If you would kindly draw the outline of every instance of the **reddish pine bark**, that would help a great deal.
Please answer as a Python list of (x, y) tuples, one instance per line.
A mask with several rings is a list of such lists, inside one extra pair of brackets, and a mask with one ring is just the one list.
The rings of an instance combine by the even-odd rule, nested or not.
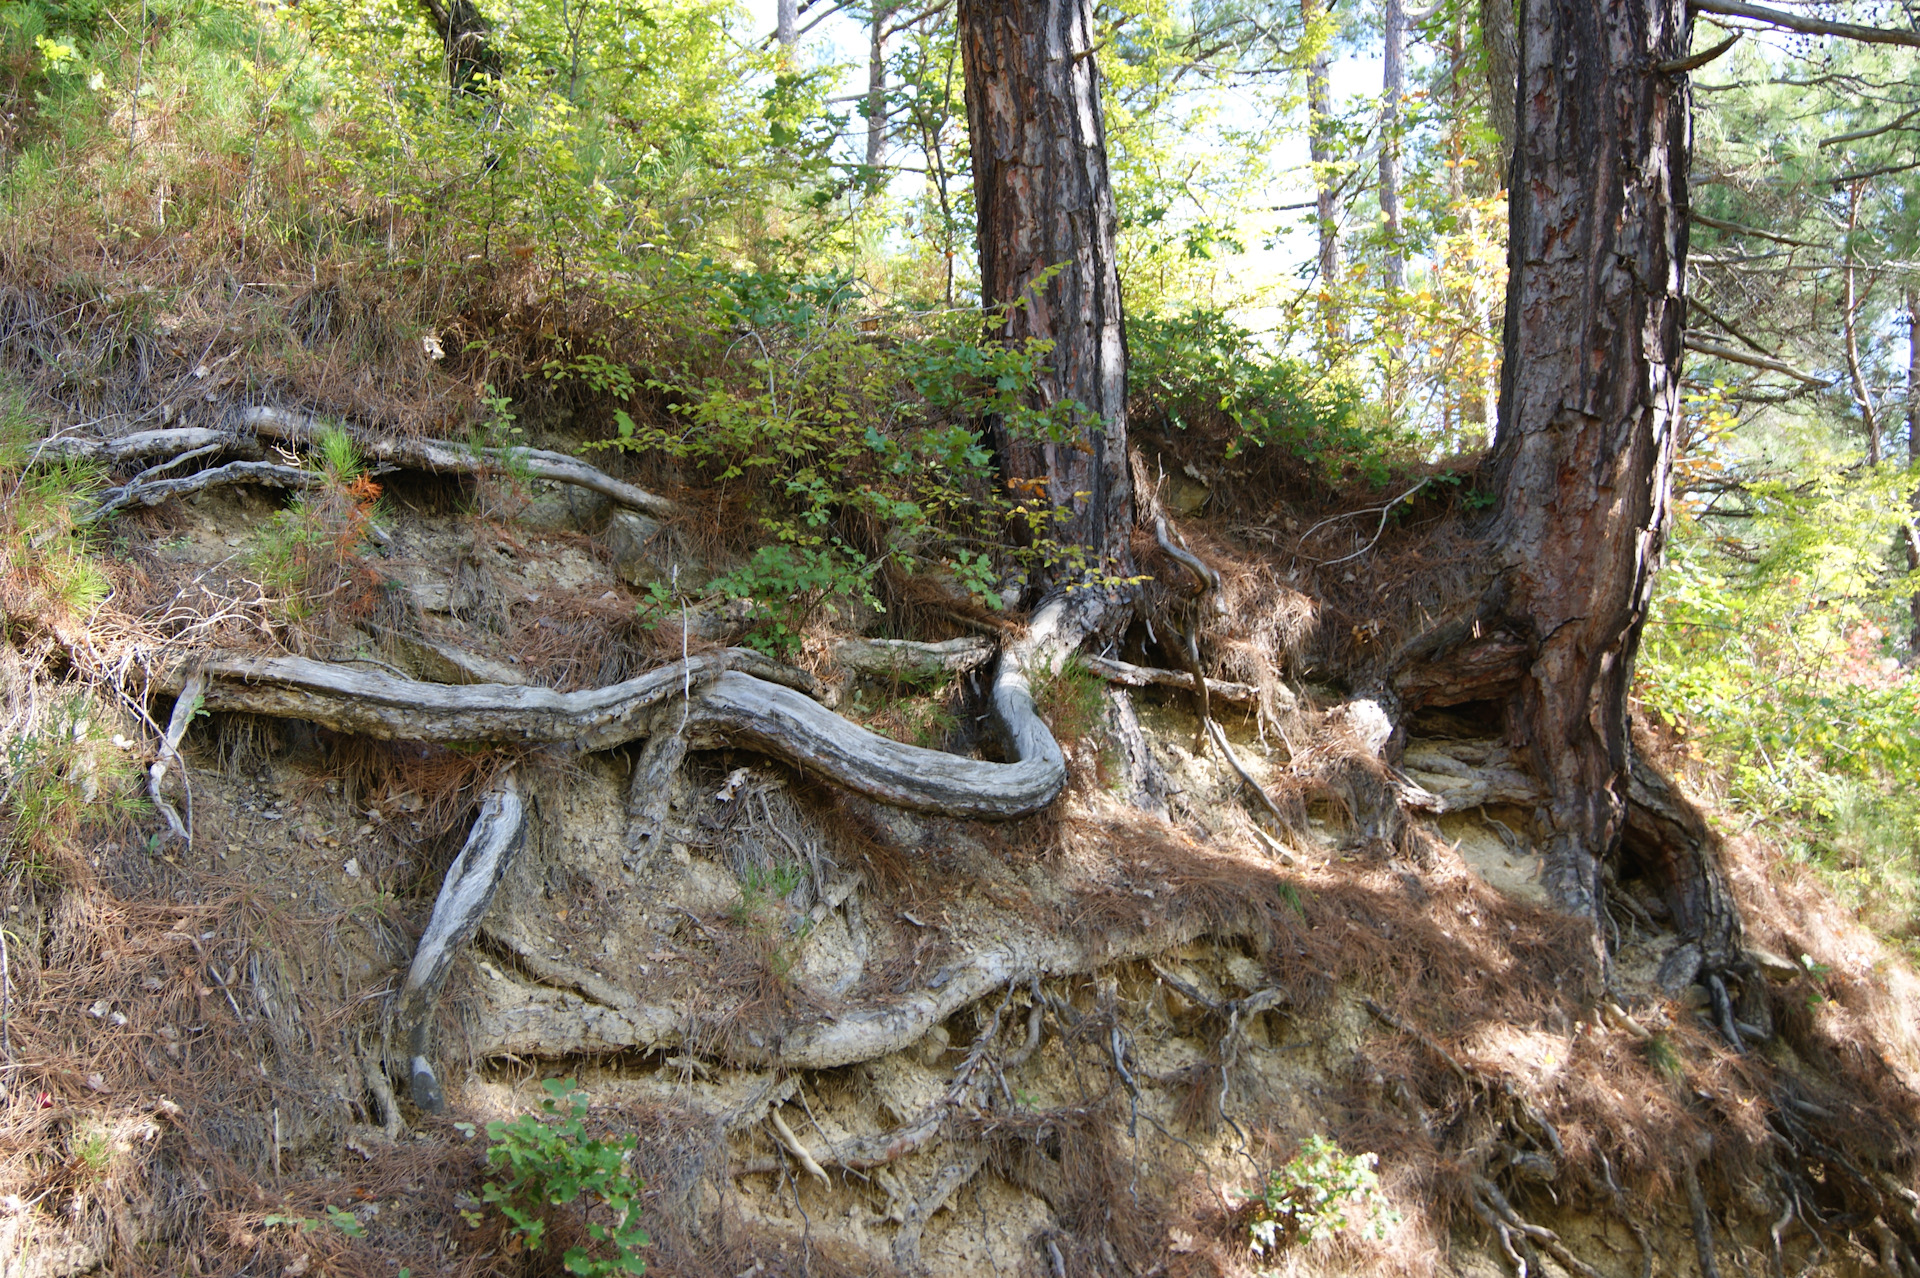
[(1684, 0), (1527, 0), (1521, 13), (1518, 112), (1512, 183), (1509, 287), (1498, 437), (1491, 462), (1502, 504), (1493, 531), (1509, 621), (1524, 636), (1529, 656), (1510, 719), (1552, 795), (1546, 814), (1546, 884), (1564, 907), (1600, 920), (1600, 863), (1618, 851), (1625, 828), (1629, 766), (1627, 696), (1631, 671), (1669, 518), (1669, 480), (1679, 414), (1690, 126), (1686, 83), (1653, 67), (1686, 55), (1691, 26)]
[[(1040, 407), (1074, 404), (1063, 440), (1037, 438), (995, 422), (995, 444), (1004, 477), (1066, 515), (1045, 534), (1085, 553), (1084, 572), (1128, 573), (1131, 496), (1126, 451), (1126, 357), (1115, 245), (1116, 221), (1106, 162), (1090, 0), (962, 0), (959, 10), (977, 209), (983, 300), (989, 308), (1007, 308), (993, 335), (1011, 343), (1039, 337), (1054, 344), (1036, 392)], [(1053, 575), (1057, 583), (1081, 574), (1065, 563)]]

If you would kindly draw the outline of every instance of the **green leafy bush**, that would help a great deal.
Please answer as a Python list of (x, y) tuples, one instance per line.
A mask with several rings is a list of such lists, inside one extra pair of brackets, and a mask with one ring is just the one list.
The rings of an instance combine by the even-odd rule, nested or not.
[[(1915, 585), (1889, 554), (1905, 518), (1908, 478), (1895, 468), (1847, 469), (1838, 457), (1815, 457), (1799, 468), (1817, 477), (1806, 482), (1756, 481), (1741, 486), (1711, 511), (1683, 506), (1669, 543), (1637, 670), (1636, 691), (1643, 709), (1715, 764), (1730, 805), (1764, 820), (1787, 851), (1817, 866), (1884, 927), (1920, 901), (1914, 866), (1920, 847), (1920, 806), (1910, 780), (1920, 768), (1920, 685), (1897, 659), (1906, 603)], [(1706, 479), (1728, 486), (1717, 470)]]
[(1350, 469), (1371, 483), (1385, 480), (1392, 455), (1405, 443), (1397, 432), (1368, 422), (1359, 386), (1344, 377), (1318, 373), (1304, 362), (1265, 350), (1254, 333), (1229, 319), (1224, 310), (1200, 308), (1169, 316), (1128, 316), (1129, 377), (1147, 420), (1157, 416), (1178, 431), (1225, 423), (1230, 433), (1229, 455), (1254, 448), (1279, 448), (1301, 459), (1324, 476), (1339, 479)]
[(578, 1205), (593, 1247), (569, 1247), (562, 1258), (567, 1272), (587, 1278), (644, 1274), (645, 1264), (638, 1254), (651, 1240), (637, 1222), (641, 1181), (627, 1170), (627, 1158), (637, 1139), (632, 1134), (613, 1142), (587, 1136), (584, 1120), (589, 1106), (573, 1080), (550, 1079), (542, 1084), (549, 1095), (541, 1101), (541, 1114), (488, 1123), (488, 1164), (505, 1177), (485, 1186), (483, 1200), (499, 1207), (510, 1223), (510, 1233), (534, 1251), (544, 1246), (550, 1209)]
[(1335, 1141), (1316, 1135), (1308, 1137), (1294, 1158), (1270, 1175), (1248, 1226), (1250, 1249), (1256, 1254), (1268, 1254), (1287, 1241), (1309, 1243), (1353, 1228), (1372, 1238), (1381, 1239), (1400, 1217), (1382, 1195), (1375, 1170), (1377, 1154), (1348, 1155)]

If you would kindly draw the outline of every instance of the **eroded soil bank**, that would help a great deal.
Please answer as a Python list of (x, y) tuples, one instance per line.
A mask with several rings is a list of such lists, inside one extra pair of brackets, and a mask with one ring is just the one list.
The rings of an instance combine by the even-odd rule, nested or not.
[[(1660, 895), (1631, 875), (1614, 884), (1610, 970), (1599, 988), (1577, 973), (1578, 926), (1547, 908), (1533, 836), (1536, 784), (1482, 716), (1433, 712), (1375, 740), (1360, 701), (1300, 655), (1314, 600), (1285, 584), (1283, 559), (1205, 518), (1203, 489), (1187, 528), (1242, 592), (1209, 624), (1212, 674), (1245, 690), (1212, 702), (1225, 742), (1198, 741), (1189, 691), (1111, 682), (1078, 665), (1035, 678), (1035, 698), (1067, 757), (1068, 791), (1038, 816), (983, 823), (898, 811), (751, 750), (699, 742), (665, 768), (639, 742), (607, 750), (374, 740), (294, 718), (186, 710), (182, 759), (162, 788), (192, 839), (157, 837), (152, 812), (92, 821), (71, 860), (7, 885), (7, 1132), (0, 1225), (8, 1273), (551, 1273), (583, 1222), (557, 1207), (548, 1248), (525, 1252), (484, 1202), (486, 1124), (532, 1111), (552, 1077), (585, 1087), (592, 1132), (633, 1136), (654, 1274), (944, 1274), (1535, 1273), (1847, 1272), (1912, 1265), (1913, 983), (1906, 970), (1752, 838), (1721, 847), (1759, 979), (1731, 992), (1700, 986)], [(261, 547), (286, 531), (284, 494), (243, 485), (183, 494), (119, 523), (114, 630), (17, 621), (6, 658), (10, 700), (82, 746), (65, 775), (106, 779), (151, 762), (195, 654), (288, 648), (330, 665), (445, 686), (596, 688), (749, 638), (750, 616), (682, 593), (646, 612), (649, 582), (695, 583), (714, 570), (694, 533), (579, 486), (511, 473), (433, 474), (399, 466), (345, 551), (320, 611), (290, 619), (261, 588)], [(960, 598), (921, 608), (916, 641), (947, 644), (930, 665), (874, 667), (878, 615), (841, 615), (810, 633), (787, 682), (888, 736), (992, 760), (985, 663), (1008, 630)], [(433, 1006), (424, 1049), (444, 1090), (444, 1114), (415, 1104), (411, 1043), (395, 1009), (438, 891), (487, 791), (510, 772), (525, 809), (524, 838)], [(1384, 1204), (1329, 1238), (1256, 1257), (1247, 1244), (1259, 1193), (1314, 1134), (1377, 1160)], [(78, 719), (48, 710), (84, 686), (122, 689)], [(1150, 664), (1137, 636), (1096, 657)], [(1382, 792), (1406, 819), (1380, 825)]]

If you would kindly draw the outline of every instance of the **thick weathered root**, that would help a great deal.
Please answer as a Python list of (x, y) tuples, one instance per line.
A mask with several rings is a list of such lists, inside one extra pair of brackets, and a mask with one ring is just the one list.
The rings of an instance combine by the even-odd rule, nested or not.
[(36, 450), (35, 458), (46, 461), (63, 460), (90, 461), (113, 465), (138, 458), (157, 456), (174, 457), (204, 448), (229, 445), (237, 438), (233, 433), (201, 427), (189, 427), (143, 431), (103, 440), (92, 440), (72, 437), (48, 439)]
[(430, 918), (400, 992), (395, 1014), (407, 1042), (412, 1099), (421, 1109), (436, 1113), (445, 1109), (444, 1094), (431, 1060), (431, 1036), (437, 999), (457, 951), (473, 937), (513, 859), (525, 844), (525, 808), (510, 768), (503, 771), (485, 797), (466, 842), (447, 871)]
[(693, 700), (687, 728), (696, 744), (746, 746), (782, 759), (856, 793), (894, 807), (959, 818), (1006, 819), (1032, 814), (1050, 804), (1064, 786), (1067, 771), (1060, 749), (1034, 712), (1030, 696), (1009, 698), (1001, 713), (1018, 762), (1002, 764), (970, 759), (900, 743), (853, 725), (816, 703), (791, 691), (735, 671), (716, 676)]
[[(443, 441), (378, 438), (355, 432), (355, 440), (370, 461), (436, 473), (482, 473), (509, 467), (537, 478), (584, 488), (601, 494), (618, 504), (661, 518), (671, 517), (679, 511), (674, 502), (617, 479), (579, 459), (561, 453), (523, 447), (497, 448), (471, 448)], [(260, 436), (302, 445), (310, 443), (324, 423), (300, 413), (265, 406), (239, 410), (234, 419), (239, 426)]]
[(688, 747), (686, 735), (676, 726), (671, 730), (662, 729), (648, 738), (634, 762), (626, 804), (628, 821), (625, 837), (624, 867), (631, 872), (642, 870), (663, 847), (666, 822), (671, 804), (673, 780), (685, 759)]
[(655, 734), (672, 717), (695, 744), (727, 744), (754, 747), (862, 795), (894, 806), (957, 818), (1008, 819), (1039, 811), (1055, 798), (1067, 780), (1064, 757), (1034, 707), (1024, 671), (1062, 627), (1063, 608), (1053, 618), (1037, 617), (1032, 633), (1002, 656), (993, 699), (1013, 763), (973, 760), (900, 743), (860, 728), (792, 689), (730, 668), (763, 660), (758, 654), (699, 655), (609, 687), (564, 693), (543, 688), (494, 684), (441, 685), (295, 657), (218, 657), (194, 667), (205, 685), (208, 708), (307, 720), (335, 730), (388, 739), (429, 741), (567, 743), (584, 750), (604, 750)]
[(317, 482), (318, 476), (313, 472), (292, 466), (262, 461), (234, 461), (221, 466), (179, 477), (159, 479), (140, 477), (103, 495), (98, 503), (77, 522), (84, 524), (96, 523), (123, 509), (156, 506), (169, 500), (219, 487), (247, 484), (293, 489), (305, 488)]
[(570, 742), (585, 750), (609, 749), (652, 733), (652, 709), (674, 696), (689, 697), (728, 667), (726, 655), (700, 655), (603, 688), (564, 693), (545, 688), (497, 684), (443, 685), (297, 657), (220, 656), (193, 667), (205, 678), (207, 708), (305, 720), (338, 731), (385, 739), (445, 742)]
[[(235, 429), (182, 428), (141, 432), (105, 441), (66, 439), (48, 442), (39, 451), (39, 458), (90, 460), (111, 465), (142, 457), (161, 456), (171, 458), (122, 488), (111, 491), (88, 517), (89, 523), (131, 506), (154, 506), (172, 498), (226, 484), (249, 483), (295, 488), (315, 482), (316, 474), (299, 468), (250, 458), (177, 479), (158, 479), (157, 472), (198, 456), (240, 452), (259, 456), (258, 437), (300, 446), (311, 445), (324, 423), (300, 413), (272, 407), (253, 407), (234, 414)], [(679, 512), (674, 502), (617, 479), (580, 459), (561, 453), (524, 447), (474, 448), (438, 440), (400, 440), (350, 431), (366, 459), (378, 465), (446, 474), (480, 474), (505, 469), (599, 493), (616, 503), (663, 519)]]
[(995, 656), (996, 646), (989, 640), (978, 637), (968, 637), (933, 643), (891, 639), (846, 639), (832, 644), (833, 663), (843, 670), (878, 679), (895, 679), (908, 683), (945, 678), (971, 671), (987, 664)]

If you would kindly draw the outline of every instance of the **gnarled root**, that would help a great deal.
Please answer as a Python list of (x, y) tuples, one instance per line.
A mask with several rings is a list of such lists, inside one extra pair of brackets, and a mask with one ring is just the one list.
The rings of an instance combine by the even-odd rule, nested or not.
[(672, 781), (685, 759), (688, 739), (676, 724), (671, 730), (663, 727), (650, 736), (634, 762), (627, 799), (628, 824), (625, 837), (626, 847), (623, 863), (628, 870), (637, 871), (645, 867), (665, 844), (665, 828), (672, 796)]
[(150, 478), (151, 470), (122, 486), (105, 493), (93, 509), (76, 521), (83, 524), (96, 523), (125, 508), (157, 506), (168, 500), (218, 487), (245, 484), (296, 489), (308, 487), (318, 480), (316, 473), (296, 467), (263, 461), (234, 461), (221, 466), (184, 476), (171, 478)]
[(1034, 707), (1025, 671), (1040, 652), (1063, 640), (1065, 605), (1050, 619), (1044, 607), (1028, 637), (1004, 653), (994, 686), (994, 704), (1014, 762), (1001, 765), (898, 743), (853, 724), (796, 691), (732, 669), (733, 654), (696, 656), (609, 687), (564, 693), (544, 688), (491, 684), (439, 685), (295, 657), (224, 657), (203, 663), (207, 707), (308, 720), (333, 729), (381, 738), (430, 741), (567, 743), (584, 750), (608, 749), (654, 733), (657, 708), (679, 696), (690, 741), (751, 746), (882, 803), (952, 817), (1002, 820), (1030, 814), (1051, 803), (1066, 781), (1065, 759)]
[[(297, 467), (248, 458), (182, 478), (158, 479), (157, 474), (194, 457), (237, 452), (260, 456), (255, 436), (301, 446), (311, 445), (323, 423), (304, 414), (263, 405), (238, 411), (233, 419), (238, 429), (181, 428), (140, 432), (105, 441), (65, 439), (46, 442), (37, 455), (42, 458), (92, 460), (112, 464), (155, 455), (169, 458), (123, 487), (109, 492), (83, 522), (95, 522), (125, 507), (157, 505), (172, 498), (226, 484), (249, 483), (298, 488), (315, 482), (317, 474)], [(583, 460), (561, 453), (524, 447), (472, 448), (444, 441), (392, 439), (351, 432), (365, 457), (379, 465), (438, 473), (476, 474), (509, 467), (542, 479), (598, 492), (620, 505), (665, 519), (679, 512), (675, 503), (608, 475)]]
[[(370, 461), (438, 473), (479, 473), (511, 466), (537, 478), (576, 486), (600, 493), (618, 504), (664, 519), (679, 511), (673, 502), (610, 476), (582, 460), (561, 453), (523, 447), (495, 448), (472, 448), (442, 441), (372, 438), (356, 432), (355, 440)], [(236, 423), (262, 437), (303, 445), (311, 442), (323, 423), (298, 412), (263, 406), (240, 410), (235, 416)]]
[(525, 808), (510, 768), (503, 771), (485, 797), (466, 842), (447, 871), (428, 924), (399, 995), (395, 1018), (405, 1033), (413, 1099), (421, 1109), (437, 1113), (445, 1109), (444, 1094), (430, 1059), (431, 1035), (436, 1002), (457, 951), (472, 938), (493, 899), (497, 886), (525, 841)]

